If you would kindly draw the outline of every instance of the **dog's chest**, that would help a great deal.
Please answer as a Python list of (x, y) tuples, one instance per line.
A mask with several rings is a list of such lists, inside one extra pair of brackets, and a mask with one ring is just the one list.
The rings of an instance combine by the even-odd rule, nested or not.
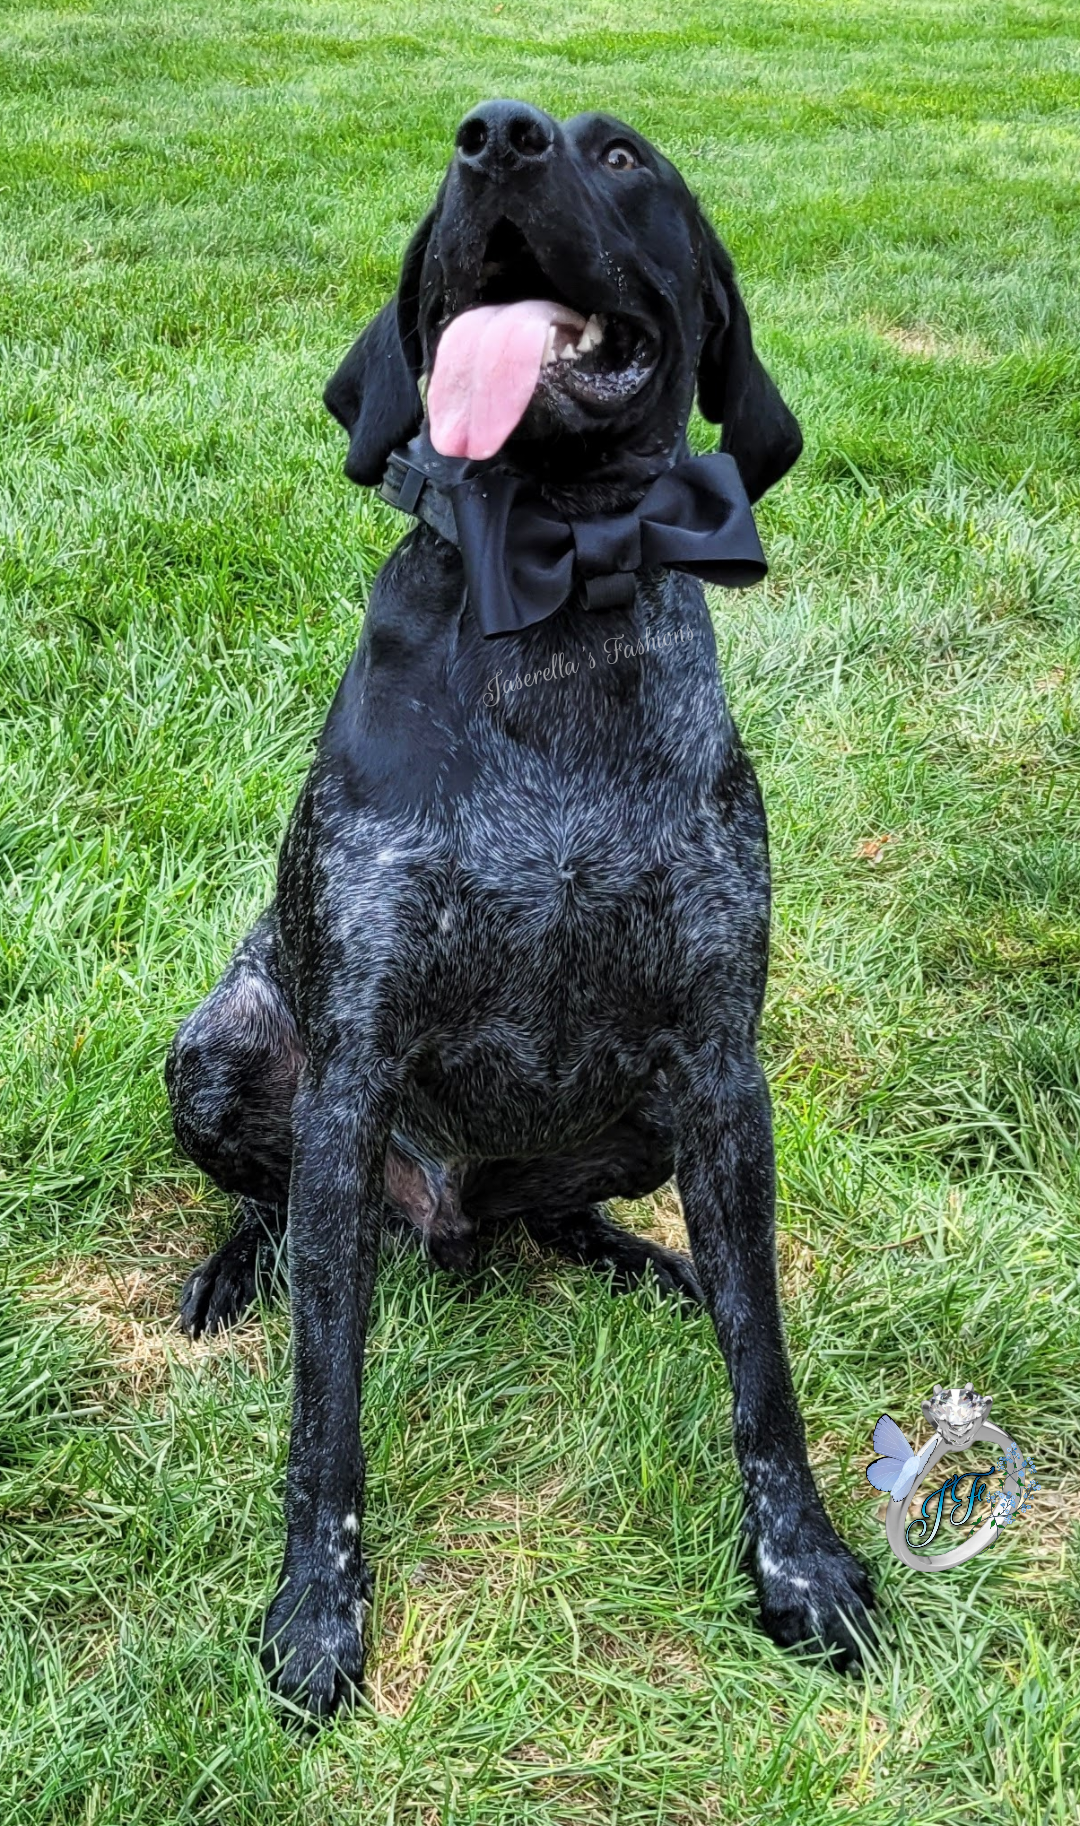
[(415, 988), (418, 1037), (407, 1103), (412, 1129), (451, 1152), (498, 1154), (593, 1130), (617, 1112), (649, 1074), (658, 1034), (669, 1025), (673, 1000), (672, 959), (673, 916), (667, 892), (625, 833), (612, 832), (610, 844), (594, 848), (571, 821), (550, 820), (516, 833), (501, 832), (485, 849), (459, 856), (435, 888), (440, 907), (417, 949)]
[(493, 1008), (528, 1011), (531, 1025), (566, 1040), (574, 1028), (592, 1029), (601, 1010), (616, 1024), (631, 991), (637, 1008), (652, 1004), (668, 976), (668, 938), (679, 913), (672, 880), (679, 863), (646, 828), (641, 808), (614, 794), (585, 805), (524, 800), (519, 818), (504, 814), (477, 819), (447, 872), (447, 907), (440, 922), (441, 960), (458, 988), (480, 968)]
[(676, 837), (627, 793), (612, 791), (581, 798), (564, 792), (513, 791), (504, 780), (498, 792), (472, 794), (466, 815), (438, 833), (414, 831), (380, 844), (357, 887), (357, 907), (371, 910), (373, 920), (350, 921), (362, 949), (381, 935), (393, 944), (375, 967), (412, 983), (411, 997), (431, 1026), (477, 1027), (490, 1018), (513, 1019), (539, 1034), (551, 1030), (564, 1039), (576, 1024), (591, 1030), (602, 1007), (615, 1020), (632, 990), (636, 1007), (651, 1006), (671, 976), (671, 941), (685, 914), (679, 885), (697, 860), (704, 861), (700, 832)]
[[(768, 892), (761, 805), (718, 691), (711, 631), (699, 588), (670, 580), (641, 602), (641, 629), (622, 619), (619, 650), (608, 664), (604, 635), (587, 620), (539, 630), (518, 646), (521, 689), (490, 691), (488, 650), (412, 651), (407, 675), (388, 694), (379, 652), (360, 658), (339, 692), (317, 763), (290, 829), (279, 877), (279, 899), (302, 1026), (354, 1032), (383, 1054), (409, 1061), (408, 1131), (443, 1156), (513, 1153), (596, 1128), (624, 1107), (656, 1070), (670, 1037), (706, 1012), (708, 996), (752, 1004), (763, 964)], [(549, 678), (556, 643), (596, 661)], [(427, 667), (426, 697), (416, 678)]]
[(510, 768), (487, 790), (476, 788), (451, 825), (386, 833), (367, 849), (359, 880), (339, 883), (346, 968), (337, 993), (354, 1006), (378, 1007), (392, 1024), (391, 1046), (412, 1056), (409, 1131), (443, 1152), (497, 1154), (594, 1128), (618, 1112), (655, 1071), (665, 1036), (685, 1023), (693, 978), (746, 951), (748, 932), (764, 929), (763, 873), (747, 867), (735, 831), (710, 798), (690, 804), (609, 777), (600, 791), (594, 779), (575, 791), (573, 782)]

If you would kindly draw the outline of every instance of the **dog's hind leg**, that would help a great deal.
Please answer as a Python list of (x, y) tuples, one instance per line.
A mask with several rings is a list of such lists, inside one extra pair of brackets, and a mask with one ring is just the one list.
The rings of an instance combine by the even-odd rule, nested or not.
[[(292, 1106), (305, 1053), (278, 976), (276, 916), (272, 907), (241, 943), (217, 985), (177, 1031), (164, 1072), (179, 1146), (221, 1189), (240, 1198), (238, 1225), (226, 1243), (190, 1274), (179, 1300), (181, 1326), (192, 1337), (226, 1328), (240, 1319), (255, 1297), (258, 1284), (278, 1281), (283, 1262), (293, 1145)], [(404, 1143), (388, 1150), (385, 1168), (387, 1205), (425, 1245), (437, 1265), (466, 1273), (475, 1265), (475, 1238), (470, 1218), (462, 1211), (457, 1174), (419, 1156)]]
[(304, 1056), (298, 1033), (276, 974), (276, 921), (270, 908), (239, 947), (219, 983), (177, 1031), (165, 1070), (177, 1141), (185, 1152), (225, 1191), (240, 1198), (240, 1221), (232, 1237), (190, 1276), (181, 1295), (180, 1316), (183, 1327), (192, 1337), (224, 1328), (238, 1320), (254, 1298), (260, 1278), (272, 1279), (279, 1265), (285, 1230), (292, 1147), (292, 1103)]
[(661, 1084), (589, 1143), (563, 1154), (518, 1161), (489, 1162), (470, 1170), (463, 1189), (463, 1201), (473, 1218), (496, 1223), (517, 1219), (536, 1242), (571, 1260), (610, 1272), (618, 1285), (633, 1286), (651, 1272), (662, 1289), (701, 1302), (704, 1295), (689, 1257), (618, 1226), (604, 1208), (606, 1199), (643, 1197), (658, 1189), (671, 1175), (674, 1163), (672, 1130), (665, 1087)]
[(688, 1256), (630, 1232), (612, 1220), (602, 1204), (574, 1210), (535, 1210), (522, 1215), (523, 1226), (536, 1242), (571, 1260), (611, 1273), (615, 1286), (631, 1288), (651, 1273), (662, 1291), (703, 1303), (704, 1294)]
[(239, 946), (220, 981), (177, 1031), (164, 1070), (177, 1139), (182, 1149), (226, 1192), (270, 1206), (287, 1202), (292, 1153), (292, 1104), (303, 1060), (303, 1047), (276, 973), (276, 927), (272, 908)]

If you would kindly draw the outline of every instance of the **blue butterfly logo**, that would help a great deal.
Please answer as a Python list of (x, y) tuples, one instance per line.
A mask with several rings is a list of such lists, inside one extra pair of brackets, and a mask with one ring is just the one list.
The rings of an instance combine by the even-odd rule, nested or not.
[(873, 1435), (873, 1450), (880, 1455), (866, 1470), (867, 1479), (877, 1489), (888, 1492), (894, 1501), (901, 1501), (909, 1495), (938, 1442), (938, 1434), (934, 1434), (919, 1452), (915, 1452), (910, 1443), (897, 1425), (887, 1414), (882, 1414), (876, 1424)]

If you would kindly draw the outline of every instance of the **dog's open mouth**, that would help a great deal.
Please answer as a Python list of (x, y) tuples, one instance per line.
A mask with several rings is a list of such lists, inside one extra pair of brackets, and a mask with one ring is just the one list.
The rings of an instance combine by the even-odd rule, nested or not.
[(655, 367), (655, 345), (648, 331), (628, 317), (612, 313), (582, 313), (549, 281), (518, 229), (503, 221), (490, 237), (474, 300), (444, 322), (437, 343), (429, 381), (427, 406), (432, 444), (443, 455), (481, 460), (494, 456), (518, 426), (535, 395), (567, 395), (583, 405), (604, 409), (631, 397), (642, 388)]

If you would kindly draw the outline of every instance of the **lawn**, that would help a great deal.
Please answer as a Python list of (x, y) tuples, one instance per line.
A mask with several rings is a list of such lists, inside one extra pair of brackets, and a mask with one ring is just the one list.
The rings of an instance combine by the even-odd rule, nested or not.
[[(0, 12), (6, 144), (0, 169), (0, 1599), (0, 1815), (14, 1826), (376, 1822), (381, 1826), (747, 1826), (753, 1822), (1063, 1826), (1080, 1812), (1080, 639), (1080, 305), (1077, 293), (1080, 23), (1071, 5), (794, 0), (609, 4), (168, 0), (8, 4)], [(760, 346), (805, 426), (807, 455), (758, 515), (773, 571), (766, 587), (714, 602), (725, 681), (769, 805), (776, 881), (773, 971), (763, 1047), (776, 1098), (786, 1322), (814, 1458), (833, 1515), (875, 1573), (886, 1627), (882, 1656), (862, 1682), (787, 1657), (759, 1634), (739, 1544), (727, 1381), (706, 1319), (503, 1245), (470, 1299), (408, 1252), (385, 1258), (367, 1382), (368, 1548), (378, 1576), (368, 1710), (309, 1740), (279, 1730), (247, 1647), (278, 1568), (289, 1376), (287, 1311), (279, 1303), (228, 1338), (190, 1347), (173, 1325), (180, 1282), (229, 1224), (226, 1201), (173, 1151), (160, 1068), (170, 1036), (269, 894), (277, 843), (336, 680), (357, 637), (367, 587), (401, 524), (342, 478), (344, 440), (319, 403), (324, 377), (386, 295), (465, 108), (489, 93), (525, 96), (561, 114), (602, 105), (643, 127), (682, 167), (736, 255)], [(885, 1406), (909, 1430), (933, 1381), (971, 1377), (1038, 1464), (1043, 1492), (998, 1548), (951, 1574), (917, 1575), (892, 1560), (864, 1473), (873, 1421)], [(629, 1215), (678, 1237), (670, 1192)]]

